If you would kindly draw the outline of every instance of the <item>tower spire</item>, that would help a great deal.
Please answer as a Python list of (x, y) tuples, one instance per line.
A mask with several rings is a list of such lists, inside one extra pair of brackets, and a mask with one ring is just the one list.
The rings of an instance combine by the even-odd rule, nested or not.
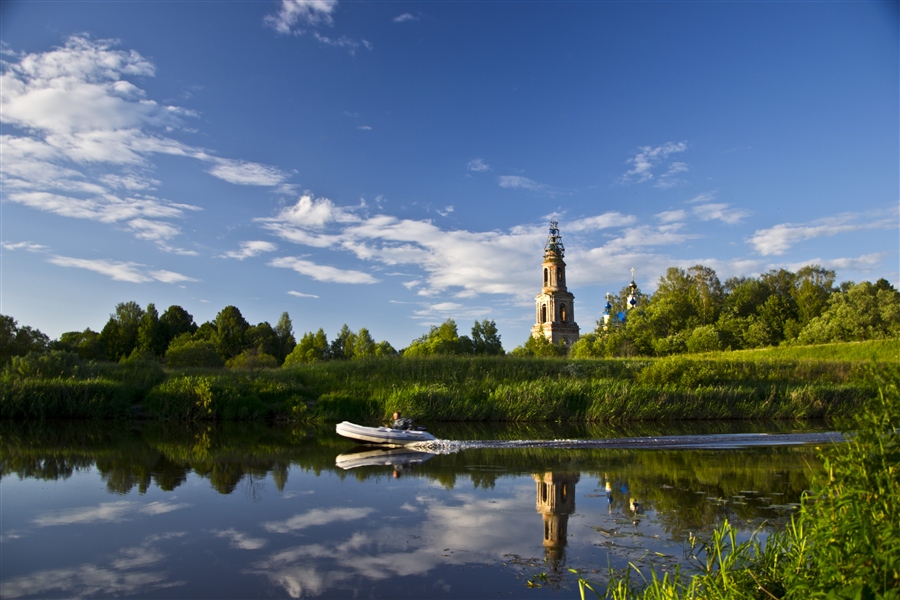
[(542, 292), (536, 296), (536, 323), (532, 329), (532, 336), (537, 337), (542, 336), (555, 345), (560, 344), (570, 345), (579, 338), (579, 328), (574, 318), (574, 296), (567, 291), (564, 260), (565, 250), (557, 221), (551, 221), (545, 246), (542, 266), (543, 278)]

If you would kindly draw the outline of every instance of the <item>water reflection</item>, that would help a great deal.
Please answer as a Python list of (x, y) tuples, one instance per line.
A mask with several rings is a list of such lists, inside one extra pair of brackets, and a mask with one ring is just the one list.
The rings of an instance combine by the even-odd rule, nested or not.
[[(0, 597), (62, 596), (244, 597), (264, 595), (298, 597), (479, 597), (513, 593), (530, 581), (529, 597), (551, 597), (554, 589), (575, 586), (569, 567), (601, 579), (608, 565), (646, 564), (648, 554), (669, 567), (682, 558), (682, 542), (691, 532), (701, 534), (726, 517), (746, 532), (781, 526), (789, 518), (818, 463), (811, 447), (746, 448), (739, 450), (647, 450), (580, 448), (477, 448), (441, 455), (401, 448), (354, 447), (331, 431), (227, 424), (193, 428), (150, 425), (116, 427), (66, 423), (37, 425), (0, 422), (0, 489), (4, 510), (0, 540)], [(515, 432), (494, 430), (490, 439), (511, 439)]]
[(535, 473), (533, 477), (537, 484), (537, 491), (536, 510), (541, 514), (543, 522), (543, 543), (548, 561), (553, 567), (557, 567), (564, 557), (564, 548), (566, 544), (568, 518), (575, 510), (575, 486), (580, 478), (579, 474), (573, 473), (559, 473), (547, 472), (539, 475)]

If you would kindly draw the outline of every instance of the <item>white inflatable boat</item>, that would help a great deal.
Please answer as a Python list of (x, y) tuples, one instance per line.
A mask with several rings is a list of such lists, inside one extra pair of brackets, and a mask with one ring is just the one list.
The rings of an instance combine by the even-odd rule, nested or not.
[(367, 427), (345, 421), (336, 425), (336, 432), (340, 435), (352, 439), (368, 443), (399, 445), (405, 445), (419, 442), (432, 441), (436, 439), (433, 435), (424, 430), (415, 429), (405, 430), (386, 427)]

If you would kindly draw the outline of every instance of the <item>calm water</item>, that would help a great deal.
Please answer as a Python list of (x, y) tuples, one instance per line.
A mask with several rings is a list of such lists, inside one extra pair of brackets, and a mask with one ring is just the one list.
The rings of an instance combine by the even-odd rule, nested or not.
[[(747, 533), (781, 526), (794, 510), (811, 472), (819, 466), (812, 444), (738, 447), (727, 442), (731, 434), (773, 432), (778, 425), (715, 424), (697, 428), (560, 430), (557, 426), (505, 428), (435, 426), (431, 430), (441, 439), (479, 441), (441, 454), (357, 447), (331, 431), (224, 424), (195, 429), (147, 424), (98, 426), (84, 423), (20, 424), (0, 422), (0, 594), (3, 598), (52, 597), (255, 598), (259, 597), (372, 598), (412, 598), (579, 597), (573, 567), (597, 583), (605, 580), (608, 566), (620, 568), (629, 562), (668, 570), (686, 559), (686, 538), (692, 533), (701, 536), (726, 517)], [(712, 436), (709, 449), (584, 447), (584, 442), (509, 448), (508, 440), (601, 439), (664, 435)]]

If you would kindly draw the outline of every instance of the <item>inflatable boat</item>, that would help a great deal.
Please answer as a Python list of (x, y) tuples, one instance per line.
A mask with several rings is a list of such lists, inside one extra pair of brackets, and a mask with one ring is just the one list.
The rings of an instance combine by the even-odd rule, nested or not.
[(423, 429), (413, 429), (407, 430), (384, 427), (367, 427), (344, 421), (336, 425), (336, 432), (340, 435), (352, 439), (368, 443), (398, 445), (405, 445), (413, 443), (432, 441), (436, 439), (433, 435)]

